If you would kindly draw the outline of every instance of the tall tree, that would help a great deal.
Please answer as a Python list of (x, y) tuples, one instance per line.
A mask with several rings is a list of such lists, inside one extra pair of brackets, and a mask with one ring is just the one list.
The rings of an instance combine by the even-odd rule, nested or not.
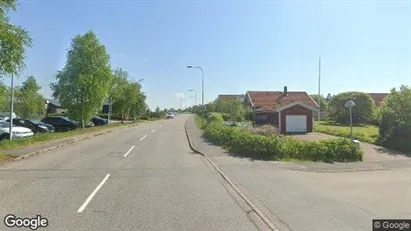
[(356, 105), (352, 109), (352, 117), (353, 123), (369, 123), (372, 118), (373, 113), (375, 109), (375, 105), (374, 102), (369, 94), (361, 92), (343, 92), (333, 97), (329, 104), (328, 103), (330, 113), (330, 117), (334, 120), (340, 123), (349, 123), (349, 117), (350, 119), (349, 110), (345, 107), (345, 103), (349, 100), (353, 100)]
[(4, 84), (0, 82), (0, 111), (7, 111), (8, 109), (8, 98), (9, 94), (8, 93), (8, 89)]
[(70, 49), (67, 54), (67, 60), (63, 70), (59, 71), (56, 77), (57, 82), (51, 85), (53, 92), (53, 96), (59, 100), (63, 107), (67, 108), (69, 114), (72, 118), (81, 122), (82, 128), (90, 120), (95, 112), (100, 110), (104, 101), (108, 94), (112, 84), (112, 75), (109, 61), (110, 57), (106, 50), (105, 46), (100, 43), (95, 33), (90, 31), (82, 35), (75, 36), (72, 40)]
[(41, 88), (38, 84), (34, 76), (29, 76), (23, 83), (22, 85), (16, 93), (16, 112), (22, 117), (29, 118), (35, 116), (44, 114), (45, 110), (45, 101), (43, 97), (40, 92)]
[(26, 48), (30, 47), (32, 43), (32, 39), (30, 38), (29, 34), (26, 30), (21, 27), (11, 24), (10, 19), (7, 15), (10, 11), (17, 11), (17, 0), (1, 0), (0, 3), (0, 78), (5, 75), (14, 75), (18, 74), (20, 70), (24, 69), (24, 63)]

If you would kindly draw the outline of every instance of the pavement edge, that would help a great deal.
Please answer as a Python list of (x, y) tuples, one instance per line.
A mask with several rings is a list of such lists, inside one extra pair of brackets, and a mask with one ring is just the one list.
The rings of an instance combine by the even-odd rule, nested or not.
[(203, 152), (194, 147), (194, 146), (187, 130), (187, 123), (190, 118), (190, 116), (185, 122), (184, 127), (188, 142), (188, 143), (190, 147), (195, 153), (200, 154), (205, 157), (205, 158), (223, 178), (236, 192), (251, 208), (263, 221), (271, 230), (276, 231), (280, 231), (267, 217), (246, 195), (240, 190), (224, 172), (220, 170), (214, 162)]
[(95, 133), (78, 139), (72, 140), (74, 141), (69, 141), (65, 143), (57, 145), (51, 147), (36, 151), (26, 154), (20, 156), (13, 159), (12, 161), (19, 161), (27, 158), (31, 156), (43, 153), (62, 147), (85, 140), (98, 136), (113, 132), (114, 131), (116, 131), (132, 127), (138, 126), (138, 125), (146, 123), (147, 122), (142, 122), (144, 123), (128, 125), (120, 128), (115, 129), (117, 128), (111, 129), (103, 132)]

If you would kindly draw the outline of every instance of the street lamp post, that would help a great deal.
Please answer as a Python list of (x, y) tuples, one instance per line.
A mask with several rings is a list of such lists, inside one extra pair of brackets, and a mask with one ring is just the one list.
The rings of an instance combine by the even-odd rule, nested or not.
[(11, 78), (11, 92), (10, 109), (10, 115), (9, 132), (9, 138), (11, 142), (13, 138), (13, 133), (12, 129), (13, 125), (13, 113), (14, 107), (13, 109), (14, 93), (14, 76), (12, 73)]
[(195, 104), (193, 105), (197, 105), (197, 97), (196, 90), (192, 89), (188, 90), (191, 92), (194, 92), (195, 94), (194, 98), (195, 96)]
[(204, 115), (205, 111), (204, 104), (204, 72), (202, 68), (203, 67), (197, 66), (187, 66), (187, 68), (196, 68), (201, 70), (202, 76), (202, 124), (204, 127)]
[(345, 103), (345, 107), (348, 107), (349, 108), (350, 120), (350, 124), (351, 136), (351, 140), (353, 140), (353, 135), (352, 120), (352, 107), (356, 106), (355, 105), (355, 103), (351, 100), (350, 100)]

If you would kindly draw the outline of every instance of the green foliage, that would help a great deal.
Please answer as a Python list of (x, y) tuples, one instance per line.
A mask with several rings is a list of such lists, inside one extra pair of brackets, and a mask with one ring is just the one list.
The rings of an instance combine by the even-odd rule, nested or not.
[(7, 111), (9, 107), (8, 104), (9, 93), (8, 89), (4, 84), (0, 82), (0, 111)]
[(109, 92), (112, 81), (112, 75), (109, 63), (109, 56), (104, 45), (101, 44), (94, 32), (90, 31), (82, 35), (78, 35), (73, 38), (70, 49), (67, 54), (67, 59), (65, 67), (56, 76), (57, 83), (51, 84), (53, 92), (53, 96), (59, 100), (63, 107), (68, 109), (70, 117), (80, 122), (84, 127), (85, 123), (91, 119), (95, 112), (101, 110), (102, 105)]
[(16, 11), (17, 7), (17, 1), (13, 0), (2, 0), (0, 3), (0, 78), (4, 75), (16, 75), (25, 67), (24, 63), (26, 48), (30, 47), (32, 43), (32, 39), (30, 38), (29, 34), (26, 30), (21, 27), (14, 25), (10, 23), (10, 18), (6, 15), (10, 11)]
[(206, 127), (204, 135), (208, 140), (218, 145), (222, 145), (232, 152), (242, 156), (258, 159), (272, 160), (287, 159), (293, 159), (317, 161), (331, 162), (335, 161), (342, 162), (361, 161), (363, 152), (357, 146), (347, 139), (342, 139), (325, 140), (313, 142), (305, 141), (300, 141), (287, 137), (286, 138), (274, 135), (260, 135), (247, 130), (236, 127), (225, 126), (217, 122), (212, 122)]
[[(316, 103), (320, 105), (320, 108), (321, 112), (325, 112), (328, 111), (328, 103), (325, 98), (321, 95), (311, 95), (311, 96)], [(314, 114), (314, 119), (317, 119), (318, 117), (318, 112), (315, 111)], [(322, 116), (323, 118), (323, 114), (321, 114)]]
[(373, 100), (369, 94), (360, 92), (345, 92), (337, 95), (333, 97), (329, 104), (330, 118), (339, 123), (349, 124), (349, 109), (345, 107), (345, 103), (349, 100), (354, 101), (356, 105), (352, 108), (353, 123), (358, 124), (365, 123), (369, 123), (372, 117), (375, 108), (375, 104)]
[[(341, 137), (350, 138), (351, 136), (351, 130), (349, 125), (338, 125), (330, 121), (319, 121), (321, 122), (315, 121), (315, 131), (322, 133)], [(354, 139), (364, 142), (373, 144), (377, 144), (378, 132), (379, 127), (372, 125), (364, 125), (360, 126), (353, 126), (353, 135)]]
[(23, 84), (16, 93), (15, 104), (15, 110), (17, 114), (21, 117), (26, 118), (30, 118), (35, 117), (40, 115), (44, 115), (45, 111), (45, 100), (40, 92), (41, 88), (38, 84), (34, 76), (29, 76)]
[(281, 136), (279, 129), (274, 126), (270, 125), (261, 125), (263, 126), (258, 126), (252, 127), (252, 126), (248, 128), (249, 131), (255, 134), (267, 136), (273, 136), (271, 135)]
[(214, 113), (209, 113), (207, 117), (207, 122), (212, 123), (210, 122), (214, 122), (223, 123), (224, 121), (223, 116), (219, 113), (218, 113), (212, 112)]
[(391, 148), (399, 150), (407, 151), (411, 151), (411, 89), (406, 86), (401, 86), (399, 90), (393, 89), (391, 90), (391, 94), (386, 98), (384, 103), (381, 106), (381, 119), (379, 133), (379, 142), (385, 146)]

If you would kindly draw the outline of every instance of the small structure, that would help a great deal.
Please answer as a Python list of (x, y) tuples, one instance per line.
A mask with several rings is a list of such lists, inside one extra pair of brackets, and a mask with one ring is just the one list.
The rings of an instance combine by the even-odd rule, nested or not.
[(301, 133), (312, 132), (314, 129), (314, 111), (318, 111), (318, 105), (305, 91), (288, 91), (286, 85), (283, 91), (247, 91), (245, 101), (245, 103), (253, 112), (256, 124), (271, 124), (279, 128), (281, 133)]

